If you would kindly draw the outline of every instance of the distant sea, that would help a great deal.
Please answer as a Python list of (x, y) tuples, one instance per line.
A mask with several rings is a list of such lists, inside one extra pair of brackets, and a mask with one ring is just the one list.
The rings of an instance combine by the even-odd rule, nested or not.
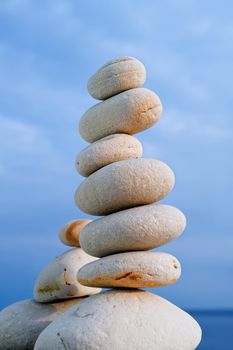
[(203, 333), (202, 337), (202, 341), (199, 346), (197, 350), (233, 350), (233, 310), (212, 310), (208, 311), (204, 310), (188, 310), (187, 312), (193, 316), (197, 320), (201, 327)]

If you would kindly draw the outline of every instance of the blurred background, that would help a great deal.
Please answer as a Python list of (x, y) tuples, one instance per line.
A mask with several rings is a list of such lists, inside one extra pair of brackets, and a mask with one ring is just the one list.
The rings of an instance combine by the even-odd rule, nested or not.
[(61, 226), (72, 219), (87, 217), (77, 209), (74, 200), (74, 192), (82, 179), (75, 170), (74, 163), (77, 153), (87, 145), (78, 135), (78, 122), (83, 113), (90, 107), (98, 102), (89, 96), (86, 89), (87, 80), (102, 64), (115, 57), (126, 55), (135, 56), (146, 65), (148, 76), (145, 85), (160, 95), (164, 108), (160, 122), (152, 128), (137, 135), (144, 145), (144, 156), (157, 158), (169, 164), (176, 174), (176, 187), (164, 202), (178, 207), (186, 214), (188, 222), (187, 231), (176, 241), (168, 244), (160, 250), (172, 253), (181, 261), (183, 272), (180, 281), (174, 285), (155, 291), (181, 307), (188, 309), (233, 309), (233, 289), (232, 180), (233, 124), (231, 111), (233, 43), (232, 2), (225, 0), (220, 2), (185, 0), (146, 1), (128, 0), (109, 1), (35, 0), (1, 0), (0, 7), (0, 181), (1, 190), (0, 203), (1, 219), (0, 232), (1, 293), (0, 308), (21, 299), (30, 298), (35, 280), (45, 265), (67, 249), (58, 240), (57, 235)]

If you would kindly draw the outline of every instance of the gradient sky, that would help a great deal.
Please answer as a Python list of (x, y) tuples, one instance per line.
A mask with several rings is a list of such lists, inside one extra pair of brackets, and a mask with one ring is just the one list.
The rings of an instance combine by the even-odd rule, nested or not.
[(178, 207), (187, 215), (188, 224), (185, 233), (177, 240), (159, 249), (174, 254), (181, 262), (183, 271), (181, 279), (177, 284), (155, 291), (183, 308), (212, 308), (233, 307), (233, 295), (232, 176), (233, 127), (232, 114), (232, 77), (233, 43), (232, 2), (225, 0), (219, 2), (195, 0), (147, 1), (128, 0), (109, 1), (35, 0), (1, 0), (0, 7), (0, 183), (1, 234), (0, 238), (1, 288), (0, 308), (18, 300), (31, 297), (34, 282), (42, 268), (50, 261), (66, 249), (57, 239), (57, 233), (62, 225), (72, 219), (86, 217), (75, 206), (73, 193), (82, 179), (76, 172), (74, 162), (76, 155), (86, 144), (77, 133), (79, 117), (97, 101), (89, 96), (86, 89), (87, 79), (103, 64), (110, 59), (124, 55), (136, 56), (146, 64), (148, 75), (146, 86), (160, 95), (164, 108), (163, 115), (159, 123), (151, 129), (137, 135), (144, 145), (144, 156), (161, 159), (171, 166), (176, 174), (176, 187), (164, 202)]

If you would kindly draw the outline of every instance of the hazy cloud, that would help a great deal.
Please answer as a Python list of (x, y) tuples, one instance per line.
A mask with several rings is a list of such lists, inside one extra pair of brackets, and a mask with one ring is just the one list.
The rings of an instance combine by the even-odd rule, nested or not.
[[(179, 285), (164, 292), (184, 305), (205, 306), (207, 302), (216, 306), (231, 305), (233, 286), (229, 284), (227, 290), (216, 285), (215, 270), (221, 277), (222, 285), (227, 281), (229, 264), (233, 262), (230, 250), (232, 225), (231, 220), (232, 164), (231, 160), (233, 123), (231, 114), (232, 94), (232, 46), (233, 30), (230, 4), (225, 0), (221, 4), (213, 6), (211, 1), (167, 0), (158, 4), (151, 0), (143, 3), (137, 0), (110, 2), (106, 0), (81, 2), (58, 0), (54, 1), (5, 0), (0, 3), (0, 142), (1, 152), (0, 161), (2, 225), (2, 239), (4, 243), (1, 257), (3, 265), (9, 262), (5, 252), (11, 250), (17, 236), (18, 240), (17, 249), (22, 250), (27, 246), (34, 258), (33, 274), (25, 275), (25, 281), (32, 281), (42, 264), (41, 255), (35, 250), (44, 246), (43, 259), (50, 259), (62, 249), (55, 243), (51, 249), (58, 227), (68, 220), (85, 215), (79, 212), (74, 203), (74, 191), (82, 179), (74, 169), (74, 157), (86, 144), (77, 133), (78, 120), (88, 107), (98, 102), (87, 95), (86, 84), (88, 77), (107, 60), (120, 55), (134, 55), (145, 63), (148, 73), (146, 86), (157, 92), (164, 106), (164, 113), (156, 126), (138, 135), (143, 144), (145, 157), (158, 158), (168, 163), (176, 173), (176, 186), (165, 202), (176, 205), (186, 213), (188, 220), (187, 236), (164, 248), (178, 255), (190, 272), (184, 272), (184, 278)], [(11, 273), (4, 276), (5, 295), (7, 300)], [(218, 296), (208, 297), (212, 288), (217, 288)], [(193, 287), (192, 278), (201, 286), (201, 291)], [(21, 260), (19, 266), (24, 266), (25, 261)]]

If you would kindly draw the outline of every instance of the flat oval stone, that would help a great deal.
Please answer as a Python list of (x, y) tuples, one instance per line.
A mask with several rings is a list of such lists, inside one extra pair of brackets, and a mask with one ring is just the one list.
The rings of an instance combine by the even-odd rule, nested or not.
[(186, 219), (182, 212), (176, 208), (168, 205), (151, 204), (117, 212), (104, 217), (97, 220), (93, 221), (83, 229), (80, 238), (81, 248), (87, 253), (93, 256), (100, 257), (116, 253), (128, 251), (146, 250), (158, 247), (175, 239), (182, 233), (186, 225)]
[(95, 142), (80, 152), (77, 158), (76, 163), (76, 167), (79, 173), (83, 176), (88, 176), (97, 170), (109, 164), (122, 160), (132, 159), (136, 159), (141, 158), (142, 154), (142, 146), (139, 140), (132, 136), (125, 134), (115, 134), (106, 137)]
[(79, 269), (84, 265), (97, 259), (87, 254), (80, 248), (75, 248), (70, 250), (59, 256), (46, 267), (40, 274), (35, 284), (34, 289), (34, 299), (38, 302), (47, 302), (51, 301), (84, 296), (91, 295), (99, 292), (101, 290), (99, 289), (85, 287), (78, 282), (76, 276)]
[(39, 335), (49, 324), (62, 315), (71, 307), (79, 303), (81, 299), (76, 298), (70, 300), (47, 304), (38, 303), (32, 300), (26, 300), (17, 302), (7, 307), (0, 312), (0, 349), (5, 350), (26, 350), (24, 349), (32, 350)]
[(111, 60), (99, 69), (89, 80), (87, 86), (88, 91), (92, 97), (98, 99), (103, 100), (119, 93), (133, 88), (142, 87), (145, 81), (146, 77), (146, 71), (144, 65), (140, 61), (133, 57), (127, 57), (127, 56)]
[(76, 191), (76, 202), (78, 207), (83, 211), (92, 215), (104, 215), (121, 210), (140, 205), (150, 204), (163, 198), (171, 191), (174, 185), (175, 179), (173, 172), (166, 164), (158, 160), (152, 159), (132, 159), (113, 163), (97, 171), (84, 180)]
[(62, 243), (69, 246), (80, 247), (80, 240), (79, 242), (80, 234), (81, 230), (89, 223), (93, 220), (85, 219), (78, 219), (80, 220), (75, 220), (71, 221), (68, 223), (60, 230), (59, 237)]
[(145, 252), (131, 252), (116, 254), (104, 257), (94, 262), (92, 262), (82, 267), (79, 271), (77, 277), (79, 282), (85, 286), (94, 287), (102, 287), (106, 288), (117, 287), (140, 288), (149, 288), (165, 286), (175, 282), (179, 279), (181, 272), (180, 264), (176, 258), (169, 254), (158, 252), (153, 252), (149, 251)]
[(82, 137), (89, 142), (93, 142), (98, 140), (111, 134), (122, 133), (129, 134), (131, 135), (149, 128), (157, 122), (162, 111), (162, 106), (159, 97), (153, 92), (145, 88), (135, 88), (137, 89), (128, 90), (99, 103), (88, 110), (82, 117), (79, 124), (79, 130)]
[(63, 316), (56, 320), (43, 331), (36, 342), (35, 350), (46, 350), (83, 349), (94, 350), (98, 349), (105, 350), (181, 350), (194, 350), (200, 342), (201, 338), (201, 330), (199, 325), (191, 316), (163, 298), (149, 292), (140, 290), (111, 290), (87, 298), (78, 305), (73, 307)]

